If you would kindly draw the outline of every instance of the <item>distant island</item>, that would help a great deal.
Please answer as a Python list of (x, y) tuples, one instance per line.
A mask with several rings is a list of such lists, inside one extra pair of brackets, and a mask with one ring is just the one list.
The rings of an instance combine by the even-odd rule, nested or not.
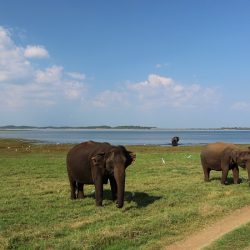
[(223, 127), (220, 129), (225, 130), (250, 130), (250, 127)]
[(250, 130), (250, 127), (231, 127), (211, 128), (160, 128), (148, 126), (136, 126), (132, 125), (112, 126), (105, 125), (95, 126), (27, 126), (25, 125), (21, 126), (11, 125), (8, 125), (4, 126), (0, 126), (0, 130), (22, 130), (41, 129), (108, 129), (106, 130), (113, 129), (138, 129), (145, 130), (156, 129), (163, 130), (161, 129), (168, 130), (176, 130), (180, 131), (191, 130)]
[(22, 126), (9, 125), (5, 126), (0, 126), (0, 129), (4, 129), (8, 130), (14, 129), (12, 130), (30, 129), (152, 129), (157, 127), (139, 126), (129, 126), (131, 125), (123, 126), (113, 126), (115, 127), (105, 125), (97, 126), (79, 126), (75, 127), (67, 126), (30, 126)]

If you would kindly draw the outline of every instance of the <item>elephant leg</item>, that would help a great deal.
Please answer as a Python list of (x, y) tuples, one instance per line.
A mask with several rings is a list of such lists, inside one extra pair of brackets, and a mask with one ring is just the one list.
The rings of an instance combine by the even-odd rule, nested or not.
[(239, 171), (238, 167), (235, 167), (232, 169), (233, 175), (234, 184), (238, 184), (239, 182)]
[(70, 176), (69, 178), (70, 186), (71, 190), (71, 194), (70, 198), (72, 199), (76, 199), (77, 198), (76, 195), (76, 181), (74, 181)]
[(247, 165), (246, 169), (247, 169), (248, 174), (248, 178), (249, 188), (250, 186), (250, 165)]
[(249, 188), (250, 186), (250, 170), (248, 170), (248, 178)]
[(77, 198), (79, 199), (83, 199), (84, 198), (84, 194), (83, 190), (84, 184), (80, 183), (77, 183)]
[(97, 178), (95, 181), (95, 192), (96, 206), (102, 206), (103, 196), (103, 185), (102, 180), (101, 178)]
[(226, 181), (229, 169), (227, 168), (223, 168), (222, 171), (221, 184), (227, 184), (227, 182)]
[(115, 201), (117, 200), (117, 184), (115, 179), (113, 176), (109, 178), (110, 182), (111, 189), (112, 195), (112, 200)]
[(209, 168), (203, 167), (204, 175), (204, 181), (209, 182), (209, 178), (211, 169)]

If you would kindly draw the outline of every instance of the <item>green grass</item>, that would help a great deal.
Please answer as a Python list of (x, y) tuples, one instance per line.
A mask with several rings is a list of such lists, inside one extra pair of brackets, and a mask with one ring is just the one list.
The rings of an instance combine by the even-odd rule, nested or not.
[[(70, 192), (65, 163), (66, 153), (72, 145), (36, 145), (26, 141), (8, 140), (0, 140), (0, 234), (0, 245), (5, 249), (159, 249), (181, 239), (219, 219), (223, 215), (243, 206), (250, 205), (250, 189), (247, 182), (247, 172), (240, 169), (241, 184), (224, 186), (219, 183), (221, 172), (211, 172), (212, 181), (204, 184), (199, 155), (201, 147), (189, 147), (131, 146), (126, 148), (135, 152), (137, 156), (135, 164), (129, 166), (126, 172), (126, 186), (125, 201), (123, 209), (117, 209), (112, 201), (109, 185), (105, 185), (104, 200), (104, 206), (100, 208), (95, 206), (95, 201), (92, 193), (93, 185), (85, 186), (85, 193), (87, 197), (83, 200), (69, 200)], [(250, 244), (250, 239), (246, 236), (246, 244)], [(232, 179), (231, 172), (228, 178)]]
[(246, 224), (227, 234), (226, 234), (218, 240), (216, 241), (208, 247), (204, 248), (204, 250), (218, 250), (216, 249), (225, 250), (240, 250), (248, 248), (249, 250), (250, 244), (249, 236), (250, 234), (250, 223), (248, 223)]

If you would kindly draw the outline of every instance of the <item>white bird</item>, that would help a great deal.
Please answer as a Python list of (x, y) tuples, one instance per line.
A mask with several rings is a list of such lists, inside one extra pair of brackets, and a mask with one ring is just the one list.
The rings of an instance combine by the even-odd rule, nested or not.
[(165, 164), (165, 161), (162, 157), (161, 159), (163, 164)]

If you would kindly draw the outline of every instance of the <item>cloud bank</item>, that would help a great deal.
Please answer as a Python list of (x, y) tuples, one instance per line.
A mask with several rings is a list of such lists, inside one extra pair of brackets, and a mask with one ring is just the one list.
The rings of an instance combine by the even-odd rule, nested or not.
[(26, 48), (19, 46), (12, 40), (10, 31), (0, 26), (0, 105), (1, 109), (9, 110), (16, 109), (21, 110), (26, 107), (32, 108), (38, 105), (52, 106), (62, 101), (60, 100), (76, 99), (84, 95), (85, 89), (85, 78), (84, 74), (77, 72), (66, 72), (62, 66), (54, 65), (47, 68), (37, 68), (34, 63), (28, 59), (43, 59), (49, 57), (49, 53), (46, 48), (40, 45), (28, 45)]
[(112, 106), (118, 106), (131, 107), (135, 109), (154, 112), (154, 110), (165, 109), (184, 109), (194, 109), (200, 107), (218, 103), (219, 99), (216, 88), (205, 88), (197, 84), (185, 85), (179, 84), (169, 77), (160, 76), (155, 74), (149, 74), (147, 80), (144, 81), (126, 84), (118, 90), (107, 90), (98, 94), (95, 98), (92, 103), (94, 106), (102, 108)]
[[(108, 87), (103, 91), (99, 91), (95, 87), (95, 91), (91, 91), (91, 87), (85, 74), (81, 72), (67, 72), (62, 65), (54, 65), (46, 67), (40, 66), (39, 61), (44, 59), (49, 60), (50, 54), (48, 50), (42, 45), (29, 45), (23, 47), (15, 43), (9, 30), (0, 26), (0, 106), (2, 117), (6, 117), (5, 124), (8, 124), (8, 116), (4, 116), (4, 113), (10, 113), (17, 117), (17, 123), (21, 122), (25, 124), (25, 121), (20, 121), (17, 114), (23, 113), (37, 116), (36, 110), (50, 109), (50, 117), (56, 116), (59, 109), (64, 111), (64, 122), (62, 114), (60, 125), (66, 124), (67, 116), (73, 117), (72, 120), (79, 124), (86, 122), (83, 117), (85, 113), (93, 116), (96, 113), (102, 114), (101, 119), (107, 118), (108, 121), (116, 118), (120, 119), (131, 110), (134, 117), (140, 117), (143, 123), (143, 114), (149, 113), (154, 114), (168, 110), (195, 109), (216, 104), (219, 100), (217, 93), (217, 89), (213, 88), (204, 87), (198, 84), (190, 84), (186, 85), (177, 82), (172, 78), (155, 74), (149, 74), (144, 80), (137, 82), (129, 82), (124, 80), (124, 83), (112, 88)], [(92, 124), (99, 121), (93, 119)], [(37, 119), (34, 117), (29, 117), (30, 119)], [(133, 116), (129, 120), (134, 121)], [(120, 123), (125, 123), (122, 119)]]

